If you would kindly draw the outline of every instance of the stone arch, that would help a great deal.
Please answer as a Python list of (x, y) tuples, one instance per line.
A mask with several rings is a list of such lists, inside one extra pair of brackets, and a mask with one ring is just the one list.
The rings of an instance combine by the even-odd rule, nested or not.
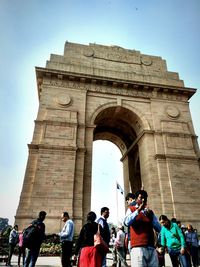
[[(121, 160), (123, 164), (124, 184), (125, 192), (134, 191), (140, 189), (143, 183), (141, 178), (139, 156), (138, 138), (140, 134), (145, 130), (149, 130), (150, 126), (142, 113), (135, 108), (131, 108), (131, 106), (120, 106), (115, 103), (108, 103), (95, 110), (91, 117), (91, 124), (95, 125), (94, 127), (93, 140), (101, 139), (110, 141), (118, 146), (122, 154)], [(139, 116), (138, 118), (138, 113), (142, 117), (142, 121)], [(132, 111), (137, 111), (137, 115)]]
[[(142, 128), (144, 130), (151, 130), (150, 124), (149, 123), (142, 111), (135, 107), (127, 104), (123, 104), (123, 106), (119, 105), (120, 108), (121, 107), (123, 107), (127, 109), (128, 110), (132, 111), (133, 115), (134, 113), (137, 118), (141, 129)], [(106, 109), (110, 107), (113, 107), (118, 106), (117, 104), (116, 106), (116, 102), (110, 102), (105, 104), (104, 104), (99, 107), (97, 107), (91, 115), (90, 120), (91, 125), (95, 125), (95, 120), (99, 113)], [(139, 134), (139, 130), (138, 128), (138, 132)]]
[[(192, 122), (188, 102), (197, 89), (185, 87), (183, 81), (179, 79), (178, 73), (167, 71), (166, 61), (159, 57), (143, 55), (138, 51), (94, 44), (87, 45), (75, 44), (66, 42), (64, 56), (52, 54), (45, 68), (36, 68), (39, 102), (38, 114), (36, 119), (32, 142), (28, 145), (29, 153), (22, 191), (16, 215), (16, 223), (23, 229), (37, 216), (41, 205), (48, 215), (46, 220), (47, 232), (58, 232), (60, 228), (60, 214), (66, 209), (75, 221), (77, 233), (82, 225), (90, 208), (91, 184), (92, 150), (93, 140), (100, 138), (106, 138), (121, 147), (124, 174), (125, 190), (135, 191), (143, 183), (145, 188), (148, 192), (150, 205), (156, 214), (164, 213), (170, 217), (177, 216), (184, 224), (189, 222), (195, 225), (200, 229), (200, 224), (198, 220), (199, 210), (199, 194), (200, 188), (199, 177), (199, 159), (197, 138), (194, 132), (188, 129), (188, 121)], [(167, 111), (168, 117), (164, 106), (166, 102), (171, 107)], [(177, 109), (181, 116), (177, 116)]]
[(113, 143), (118, 147), (122, 154), (123, 155), (127, 150), (126, 144), (116, 135), (112, 133), (108, 132), (105, 132), (102, 134), (103, 133), (99, 133), (94, 136), (94, 141), (99, 140), (105, 140), (109, 141)]

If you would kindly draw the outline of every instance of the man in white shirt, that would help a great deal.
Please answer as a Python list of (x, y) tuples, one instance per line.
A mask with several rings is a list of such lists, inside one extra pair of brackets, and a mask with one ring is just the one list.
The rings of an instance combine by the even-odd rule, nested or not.
[(70, 218), (68, 212), (63, 212), (61, 216), (62, 221), (65, 223), (63, 228), (61, 232), (59, 233), (61, 245), (62, 250), (62, 254), (61, 259), (62, 267), (71, 267), (71, 263), (70, 261), (72, 253), (73, 240), (74, 232), (74, 223)]

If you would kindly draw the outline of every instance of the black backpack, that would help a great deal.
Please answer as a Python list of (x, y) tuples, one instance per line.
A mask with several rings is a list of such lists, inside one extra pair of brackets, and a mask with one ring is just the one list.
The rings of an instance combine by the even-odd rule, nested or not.
[(38, 224), (36, 223), (29, 225), (23, 232), (23, 246), (27, 248), (31, 248), (31, 247), (37, 240), (39, 236), (40, 228)]

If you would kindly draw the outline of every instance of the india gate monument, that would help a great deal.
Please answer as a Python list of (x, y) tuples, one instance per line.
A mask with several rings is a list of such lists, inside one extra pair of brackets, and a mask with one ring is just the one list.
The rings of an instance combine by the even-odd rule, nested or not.
[(92, 161), (93, 141), (98, 140), (108, 140), (120, 148), (123, 167), (124, 192), (134, 192), (143, 186), (149, 196), (148, 201), (157, 216), (164, 214), (170, 218), (175, 217), (184, 224), (190, 223), (200, 230), (200, 175), (199, 148), (193, 125), (189, 107), (190, 98), (195, 94), (196, 89), (185, 87), (178, 74), (167, 70), (166, 61), (158, 56), (145, 55), (138, 51), (127, 49), (117, 46), (107, 46), (95, 44), (84, 45), (66, 42), (63, 55), (52, 54), (46, 64), (46, 68), (36, 67), (36, 73), (39, 104), (32, 141), (28, 146), (29, 153), (23, 185), (15, 220), (21, 229), (29, 224), (38, 214), (39, 210), (44, 210), (48, 213), (45, 221), (47, 233), (54, 233), (60, 231), (61, 224), (60, 216), (63, 211), (68, 211), (75, 223), (77, 232), (84, 222), (91, 206)]

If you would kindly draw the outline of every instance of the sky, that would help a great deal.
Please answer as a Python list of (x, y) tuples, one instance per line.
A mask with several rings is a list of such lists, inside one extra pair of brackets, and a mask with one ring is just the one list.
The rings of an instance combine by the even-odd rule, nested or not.
[[(200, 43), (200, 0), (86, 0), (28, 0), (0, 0), (0, 82), (1, 86), (0, 93), (0, 184), (0, 217), (9, 218), (9, 223), (13, 224), (20, 197), (28, 155), (27, 144), (31, 143), (39, 103), (37, 93), (35, 66), (44, 67), (51, 54), (63, 55), (65, 41), (83, 44), (95, 43), (105, 45), (116, 45), (124, 48), (138, 50), (143, 54), (159, 56), (166, 60), (169, 71), (178, 72), (186, 87), (196, 88), (198, 92), (190, 99), (190, 108), (196, 135), (200, 137), (200, 55), (199, 51)], [(123, 180), (120, 160), (120, 154), (117, 148), (101, 140), (99, 144), (94, 141), (94, 150), (93, 169), (99, 171), (93, 174), (93, 196), (95, 195), (98, 206), (94, 208), (98, 215), (100, 207), (105, 205), (111, 208), (110, 221), (116, 220), (116, 207), (112, 204), (123, 201), (121, 194), (116, 194), (115, 185), (117, 179), (122, 186)], [(98, 164), (101, 155), (110, 164)], [(105, 199), (105, 195), (99, 195), (99, 191), (104, 192), (106, 187), (109, 198)], [(120, 207), (120, 212), (125, 212)]]

